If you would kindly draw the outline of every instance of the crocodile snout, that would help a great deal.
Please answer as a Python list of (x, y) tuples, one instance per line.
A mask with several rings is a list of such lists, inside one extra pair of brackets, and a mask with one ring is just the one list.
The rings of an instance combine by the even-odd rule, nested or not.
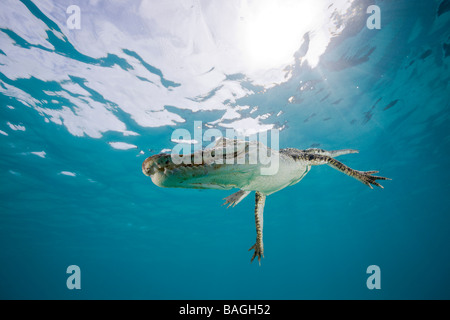
[(142, 171), (145, 175), (150, 176), (154, 173), (155, 161), (157, 155), (156, 155), (146, 158), (142, 164)]
[(165, 172), (164, 171), (165, 168), (170, 168), (174, 165), (171, 159), (171, 155), (169, 154), (156, 154), (145, 159), (142, 165), (142, 170), (145, 175), (150, 176), (152, 175), (157, 171)]

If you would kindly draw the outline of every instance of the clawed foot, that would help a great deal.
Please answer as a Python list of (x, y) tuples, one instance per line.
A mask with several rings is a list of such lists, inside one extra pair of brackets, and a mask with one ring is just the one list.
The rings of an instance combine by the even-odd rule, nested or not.
[(378, 187), (383, 188), (384, 188), (382, 185), (375, 181), (378, 180), (392, 180), (389, 178), (378, 176), (373, 176), (371, 175), (379, 172), (377, 171), (359, 171), (359, 175), (358, 175), (357, 179), (366, 185), (373, 189), (372, 184)]
[(258, 245), (256, 242), (248, 251), (249, 251), (253, 249), (255, 250), (251, 259), (251, 264), (255, 258), (256, 257), (258, 257), (258, 261), (260, 266), (261, 264), (261, 256), (264, 257), (263, 250), (262, 246)]
[(231, 195), (223, 199), (224, 200), (226, 201), (221, 205), (227, 205), (227, 209), (228, 208), (231, 206), (233, 207), (237, 205), (238, 202), (236, 201), (239, 200), (235, 198), (234, 194)]
[(230, 206), (234, 207), (250, 193), (249, 191), (245, 191), (241, 190), (237, 192), (236, 192), (225, 198), (224, 197), (225, 203), (222, 205), (226, 205), (228, 204), (227, 208), (231, 207)]

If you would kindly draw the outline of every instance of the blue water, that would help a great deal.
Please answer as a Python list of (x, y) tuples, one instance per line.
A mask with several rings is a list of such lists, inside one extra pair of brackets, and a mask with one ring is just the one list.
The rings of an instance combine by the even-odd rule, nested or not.
[[(261, 73), (254, 73), (232, 54), (241, 52), (233, 41), (237, 29), (226, 26), (243, 22), (233, 12), (240, 9), (236, 1), (221, 5), (222, 19), (214, 19), (214, 7), (203, 1), (169, 5), (154, 1), (139, 5), (80, 1), (81, 29), (67, 28), (69, 1), (2, 1), (0, 43), (0, 299), (450, 299), (450, 170), (450, 87), (450, 1), (355, 1), (338, 16), (343, 25), (311, 61), (302, 61), (318, 42), (317, 31), (297, 35), (301, 45), (282, 68), (258, 66)], [(280, 147), (337, 149), (356, 148), (361, 153), (341, 157), (342, 162), (357, 170), (376, 170), (393, 181), (382, 181), (384, 189), (371, 189), (327, 166), (317, 166), (299, 183), (266, 198), (264, 229), (265, 256), (261, 265), (250, 263), (251, 253), (246, 250), (255, 242), (253, 194), (234, 208), (225, 209), (222, 199), (235, 191), (171, 189), (158, 188), (140, 170), (144, 158), (175, 145), (170, 136), (177, 127), (193, 131), (195, 121), (202, 121), (203, 128), (254, 130), (280, 129)], [(375, 3), (381, 10), (381, 29), (368, 29), (366, 7)], [(66, 268), (76, 264), (81, 270), (81, 289), (68, 290)], [(381, 289), (368, 290), (366, 268), (371, 265), (380, 266)], [(275, 82), (260, 75), (271, 70), (288, 74)], [(178, 37), (182, 31), (192, 38)], [(322, 1), (324, 9), (333, 2)]]

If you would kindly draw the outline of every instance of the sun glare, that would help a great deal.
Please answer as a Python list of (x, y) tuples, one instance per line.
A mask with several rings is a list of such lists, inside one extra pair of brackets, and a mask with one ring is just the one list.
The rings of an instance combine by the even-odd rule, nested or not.
[(249, 12), (246, 16), (246, 26), (243, 34), (244, 46), (247, 60), (249, 64), (256, 68), (275, 68), (287, 63), (292, 62), (293, 55), (299, 48), (303, 41), (303, 35), (314, 27), (314, 24), (320, 23), (321, 18), (321, 1), (298, 1), (267, 1), (261, 2), (261, 6), (258, 6), (258, 10)]

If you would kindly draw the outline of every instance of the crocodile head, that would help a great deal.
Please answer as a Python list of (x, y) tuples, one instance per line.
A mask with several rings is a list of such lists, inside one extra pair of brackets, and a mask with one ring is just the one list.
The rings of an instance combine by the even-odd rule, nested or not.
[[(165, 153), (161, 153), (149, 157), (142, 163), (142, 169), (143, 173), (151, 178), (154, 184), (160, 187), (202, 188), (208, 188), (207, 178), (215, 174), (220, 167), (218, 164), (206, 164), (203, 160), (199, 163), (195, 163), (194, 158), (196, 154), (190, 154), (183, 157), (184, 161), (179, 161), (179, 156)], [(193, 159), (188, 161), (187, 159)]]
[(267, 153), (268, 148), (258, 142), (250, 142), (220, 138), (212, 148), (197, 151), (193, 153), (184, 155), (162, 153), (148, 157), (142, 164), (142, 169), (143, 173), (151, 178), (154, 184), (161, 187), (193, 188), (204, 189), (213, 189), (250, 188), (252, 182), (260, 176), (262, 171), (271, 165), (259, 163), (255, 158), (256, 153), (262, 151)]

